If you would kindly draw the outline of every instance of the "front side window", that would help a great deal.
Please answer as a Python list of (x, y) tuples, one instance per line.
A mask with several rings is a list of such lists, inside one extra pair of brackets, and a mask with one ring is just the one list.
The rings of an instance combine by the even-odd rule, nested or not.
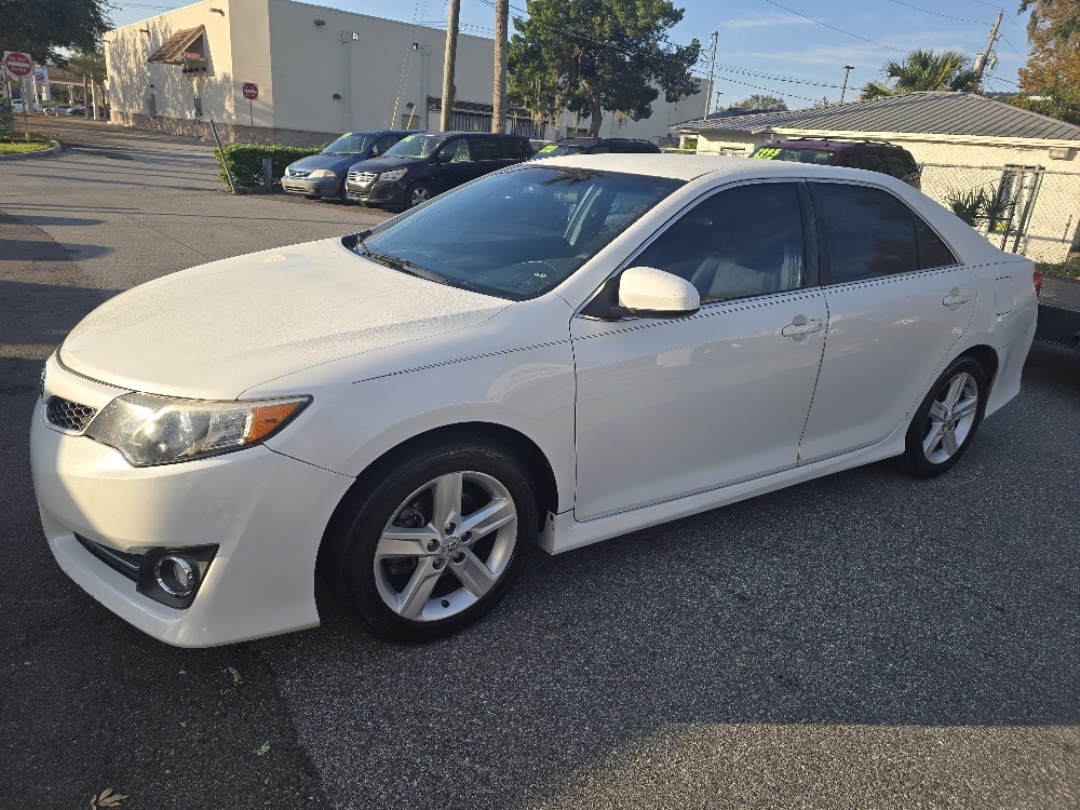
[(816, 212), (827, 242), (831, 265), (831, 283), (842, 283), (921, 269), (913, 215), (908, 206), (886, 191), (866, 186), (813, 182), (810, 185)]
[(343, 156), (353, 156), (362, 154), (374, 140), (374, 135), (367, 133), (346, 133), (325, 148), (323, 154)]
[(658, 237), (633, 263), (667, 271), (686, 279), (697, 287), (702, 304), (796, 289), (804, 285), (804, 238), (798, 189), (795, 183), (762, 183), (737, 187), (721, 192), (695, 206)]
[(448, 155), (451, 163), (468, 162), (472, 160), (468, 139), (464, 138), (458, 138), (448, 142), (440, 151), (440, 155)]
[(396, 157), (420, 160), (431, 156), (444, 140), (444, 136), (438, 135), (407, 135), (387, 151), (384, 155)]
[(549, 167), (543, 161), (520, 164), (513, 170), (495, 173), (446, 194), (379, 227), (356, 244), (356, 252), (375, 261), (431, 280), (512, 300), (521, 300), (541, 295), (561, 283), (655, 205), (683, 185), (683, 181), (639, 175)]

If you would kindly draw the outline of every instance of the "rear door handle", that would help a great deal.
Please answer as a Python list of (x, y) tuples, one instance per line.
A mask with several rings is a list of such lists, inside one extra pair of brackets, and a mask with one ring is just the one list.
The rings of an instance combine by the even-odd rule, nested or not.
[(804, 316), (797, 316), (792, 323), (784, 327), (781, 332), (782, 336), (798, 339), (808, 337), (809, 335), (819, 331), (823, 325), (823, 321), (816, 319), (808, 319)]
[(970, 300), (970, 296), (961, 294), (955, 290), (943, 298), (942, 302), (945, 307), (959, 307), (966, 303)]

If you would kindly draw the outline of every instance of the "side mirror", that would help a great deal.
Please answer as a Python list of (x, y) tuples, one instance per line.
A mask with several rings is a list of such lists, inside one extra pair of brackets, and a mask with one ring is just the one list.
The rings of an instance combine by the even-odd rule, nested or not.
[(675, 317), (692, 314), (700, 310), (700, 297), (698, 291), (689, 281), (668, 272), (650, 267), (639, 266), (626, 269), (619, 278), (618, 304), (638, 315), (648, 317)]
[(439, 153), (436, 158), (436, 163), (443, 164), (451, 162), (453, 159), (453, 155), (449, 153), (444, 151)]

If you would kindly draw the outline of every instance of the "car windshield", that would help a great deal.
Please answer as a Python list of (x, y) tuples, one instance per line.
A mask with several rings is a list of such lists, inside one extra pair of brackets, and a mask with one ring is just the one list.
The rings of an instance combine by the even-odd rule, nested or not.
[(827, 150), (808, 147), (804, 148), (798, 147), (784, 147), (782, 148), (761, 146), (750, 156), (753, 158), (824, 165), (831, 165), (835, 151)]
[(554, 157), (584, 153), (586, 146), (578, 144), (574, 145), (566, 144), (551, 143), (544, 146), (537, 152), (536, 157), (543, 158)]
[(417, 159), (426, 159), (447, 139), (445, 135), (439, 134), (437, 135), (409, 135), (405, 137), (385, 152), (383, 156)]
[(561, 283), (651, 208), (684, 184), (681, 180), (529, 164), (510, 171), (493, 174), (445, 195), (378, 228), (356, 242), (356, 252), (384, 264), (439, 282), (513, 300), (521, 300), (541, 295)]
[(375, 139), (375, 135), (370, 133), (346, 133), (325, 148), (321, 154), (332, 155), (350, 156), (362, 154), (372, 143)]

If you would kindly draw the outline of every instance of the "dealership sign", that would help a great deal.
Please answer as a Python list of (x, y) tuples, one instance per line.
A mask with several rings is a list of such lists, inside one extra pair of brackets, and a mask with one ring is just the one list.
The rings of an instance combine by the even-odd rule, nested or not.
[(8, 75), (15, 78), (22, 78), (27, 76), (31, 73), (33, 66), (32, 61), (29, 54), (18, 52), (5, 51), (3, 59), (4, 68)]

